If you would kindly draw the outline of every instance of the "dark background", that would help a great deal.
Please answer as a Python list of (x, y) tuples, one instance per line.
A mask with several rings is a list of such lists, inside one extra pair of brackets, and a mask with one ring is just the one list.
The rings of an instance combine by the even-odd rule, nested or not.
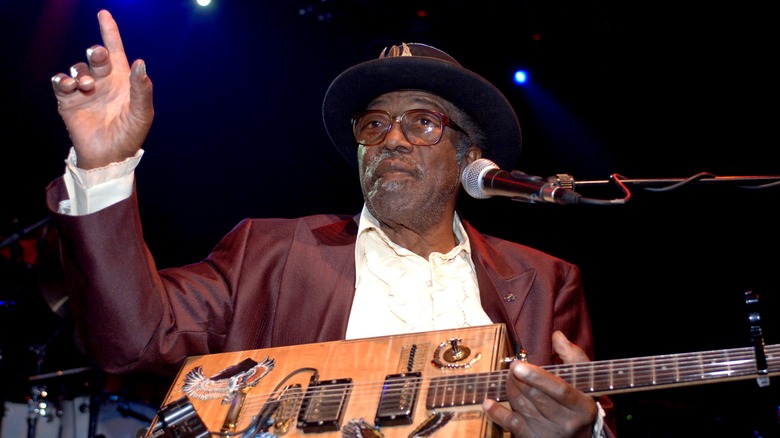
[[(119, 24), (129, 58), (145, 58), (155, 89), (156, 117), (137, 176), (145, 234), (160, 268), (199, 260), (243, 217), (289, 217), (317, 213), (357, 213), (362, 204), (357, 175), (333, 148), (321, 123), (321, 100), (330, 81), (347, 66), (376, 57), (383, 47), (404, 41), (428, 43), (441, 48), (497, 85), (515, 106), (523, 128), (524, 149), (516, 168), (536, 176), (572, 175), (582, 195), (609, 198), (618, 196), (606, 182), (613, 173), (634, 180), (659, 179), (680, 180), (704, 171), (720, 176), (777, 176), (777, 27), (771, 7), (747, 2), (644, 2), (541, 0), (493, 3), (461, 1), (375, 2), (363, 0), (217, 1), (208, 9), (199, 9), (190, 1), (43, 1), (0, 0), (0, 58), (2, 65), (0, 129), (4, 132), (0, 179), (0, 238), (24, 235), (2, 253), (0, 361), (7, 398), (17, 402), (28, 390), (26, 375), (88, 364), (71, 344), (68, 313), (44, 301), (61, 294), (44, 199), (46, 183), (62, 174), (70, 142), (56, 109), (48, 78), (85, 58), (85, 48), (100, 42), (96, 14), (101, 7), (111, 10)], [(760, 297), (763, 335), (769, 345), (780, 340), (777, 209), (779, 188), (747, 189), (733, 182), (697, 183), (667, 192), (649, 192), (646, 185), (629, 185), (633, 197), (625, 204), (611, 206), (530, 204), (502, 198), (462, 199), (463, 214), (484, 232), (536, 247), (580, 265), (593, 320), (597, 360), (742, 347), (751, 343), (744, 292), (754, 290)], [(753, 379), (615, 395), (620, 436), (778, 436), (779, 381), (763, 389)], [(510, 80), (515, 68), (529, 70), (530, 84), (516, 88)], [(66, 390), (74, 394), (95, 383), (76, 378)], [(141, 398), (137, 384), (120, 383), (119, 390)], [(19, 254), (38, 256), (25, 264)], [(163, 393), (171, 382), (159, 382)]]

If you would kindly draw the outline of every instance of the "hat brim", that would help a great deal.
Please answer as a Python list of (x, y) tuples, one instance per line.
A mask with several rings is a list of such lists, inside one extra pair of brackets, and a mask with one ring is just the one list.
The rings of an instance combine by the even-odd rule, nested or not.
[(431, 57), (411, 56), (396, 57), (371, 60), (358, 64), (346, 70), (336, 77), (327, 90), (323, 103), (323, 119), (327, 132), (335, 146), (350, 163), (357, 167), (357, 150), (350, 121), (353, 114), (364, 109), (374, 99), (382, 94), (398, 90), (409, 89), (423, 90), (440, 96), (466, 112), (476, 121), (486, 134), (487, 144), (483, 144), (483, 156), (495, 162), (500, 168), (509, 169), (513, 168), (520, 154), (522, 143), (520, 126), (514, 109), (503, 94), (491, 83), (477, 74), (458, 65)]

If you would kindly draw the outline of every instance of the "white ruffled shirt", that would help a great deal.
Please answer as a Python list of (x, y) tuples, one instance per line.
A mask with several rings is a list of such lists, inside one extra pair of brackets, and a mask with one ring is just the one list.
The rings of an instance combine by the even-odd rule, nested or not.
[(446, 254), (435, 252), (426, 259), (392, 242), (381, 229), (378, 222), (364, 205), (361, 213), (355, 254), (356, 272), (355, 294), (346, 335), (347, 339), (351, 339), (467, 327), (493, 324), (481, 306), (475, 271), (470, 256), (470, 247), (468, 238), (457, 215), (453, 221), (453, 229), (459, 244)]

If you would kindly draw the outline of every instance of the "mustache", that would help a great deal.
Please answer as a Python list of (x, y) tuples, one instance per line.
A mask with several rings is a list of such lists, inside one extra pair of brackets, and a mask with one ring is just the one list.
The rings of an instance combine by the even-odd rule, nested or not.
[(404, 164), (410, 168), (414, 168), (417, 173), (421, 174), (422, 170), (419, 164), (410, 158), (409, 155), (404, 153), (393, 150), (383, 149), (381, 152), (373, 156), (366, 164), (366, 174), (373, 176), (380, 165), (388, 160), (394, 160)]

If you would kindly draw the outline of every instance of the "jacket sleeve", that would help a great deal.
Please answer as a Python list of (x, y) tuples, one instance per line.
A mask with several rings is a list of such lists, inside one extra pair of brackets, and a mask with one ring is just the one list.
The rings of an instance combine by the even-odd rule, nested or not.
[[(76, 341), (106, 372), (119, 373), (146, 369), (167, 374), (176, 370), (181, 362), (189, 355), (204, 354), (221, 345), (232, 311), (229, 279), (215, 264), (204, 261), (176, 270), (158, 272), (153, 258), (144, 242), (135, 194), (128, 199), (94, 213), (82, 216), (70, 216), (55, 214), (65, 279), (70, 305), (76, 324)], [(47, 190), (48, 207), (54, 212), (66, 192), (61, 178), (51, 183)], [(240, 231), (236, 231), (226, 245), (240, 252)]]

